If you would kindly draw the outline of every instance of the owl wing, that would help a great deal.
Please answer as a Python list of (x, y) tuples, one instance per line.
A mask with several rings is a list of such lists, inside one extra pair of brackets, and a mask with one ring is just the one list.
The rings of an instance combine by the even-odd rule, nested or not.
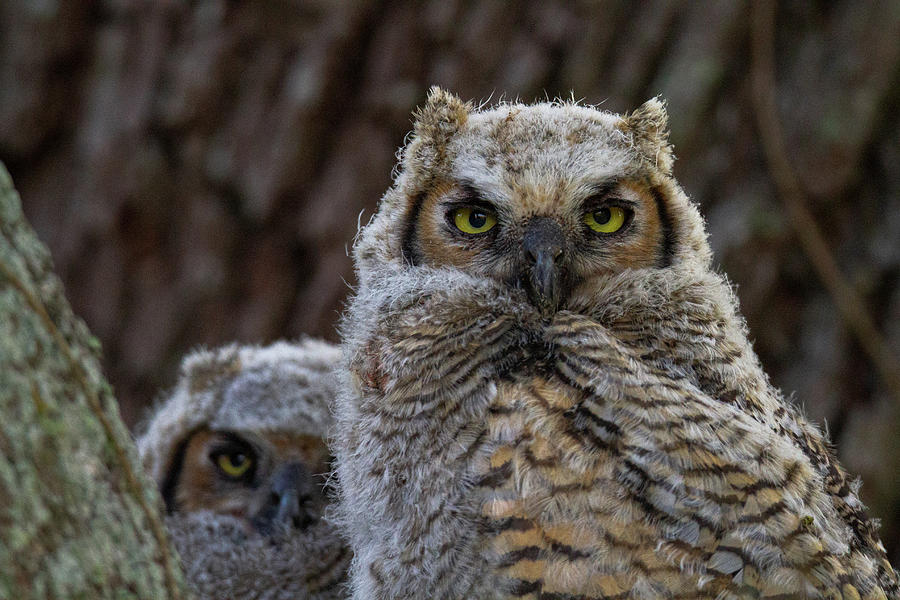
[(872, 553), (882, 566), (880, 580), (885, 588), (900, 594), (896, 574), (892, 572), (879, 539), (876, 522), (870, 518), (858, 497), (857, 487), (838, 462), (825, 436), (776, 390), (770, 385), (748, 340), (744, 320), (736, 311), (737, 301), (731, 288), (717, 274), (680, 274), (675, 281), (668, 281), (664, 292), (648, 303), (646, 295), (622, 290), (618, 292), (631, 306), (600, 319), (615, 332), (616, 337), (640, 352), (642, 359), (676, 377), (688, 375), (701, 391), (718, 402), (740, 407), (741, 413), (749, 416), (801, 449), (824, 479), (826, 488), (842, 520), (850, 526), (852, 534), (848, 541), (852, 549)]
[(635, 519), (635, 515), (658, 526), (656, 554), (686, 573), (696, 573), (698, 582), (721, 590), (726, 597), (792, 597), (873, 598), (896, 597), (895, 577), (880, 548), (851, 548), (853, 531), (838, 509), (821, 472), (795, 441), (742, 412), (737, 405), (722, 403), (699, 388), (691, 378), (670, 369), (656, 369), (631, 345), (625, 344), (598, 322), (582, 315), (560, 312), (545, 332), (545, 344), (552, 349), (552, 371), (580, 400), (568, 411), (587, 455), (614, 454), (617, 482), (627, 493), (621, 508), (610, 518), (626, 534), (630, 531), (620, 519)]

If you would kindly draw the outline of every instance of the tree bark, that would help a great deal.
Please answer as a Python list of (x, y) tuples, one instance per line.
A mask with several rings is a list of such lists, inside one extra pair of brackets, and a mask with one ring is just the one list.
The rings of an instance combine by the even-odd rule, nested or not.
[(100, 344), (69, 306), (46, 249), (23, 218), (19, 197), (4, 166), (0, 163), (0, 415), (0, 560), (0, 598), (183, 598), (187, 596), (177, 559), (162, 525), (159, 494), (140, 469), (135, 447), (119, 417), (117, 404), (99, 366)]

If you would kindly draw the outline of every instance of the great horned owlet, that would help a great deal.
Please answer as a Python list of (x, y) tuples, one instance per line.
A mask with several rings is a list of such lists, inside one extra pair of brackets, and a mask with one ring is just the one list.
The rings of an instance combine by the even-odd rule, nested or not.
[(818, 430), (769, 383), (751, 347), (731, 287), (713, 268), (702, 217), (673, 178), (665, 106), (655, 98), (624, 117), (567, 102), (526, 105), (506, 102), (481, 111), (436, 88), (418, 113), (394, 183), (353, 249), (359, 285), (342, 323), (346, 362), (336, 410), (336, 455), (340, 492), (339, 515), (354, 552), (351, 574), (354, 599), (494, 598), (571, 599), (618, 598), (898, 598), (898, 580), (854, 487)]
[(137, 443), (144, 465), (160, 487), (168, 514), (165, 521), (182, 559), (188, 581), (201, 598), (243, 600), (262, 598), (277, 600), (299, 598), (321, 600), (343, 598), (343, 583), (351, 555), (333, 528), (321, 518), (326, 502), (324, 483), (331, 459), (324, 440), (332, 423), (329, 408), (336, 390), (332, 369), (339, 361), (339, 347), (311, 339), (295, 344), (281, 342), (265, 347), (231, 345), (211, 351), (199, 351), (184, 359), (176, 388), (155, 413)]

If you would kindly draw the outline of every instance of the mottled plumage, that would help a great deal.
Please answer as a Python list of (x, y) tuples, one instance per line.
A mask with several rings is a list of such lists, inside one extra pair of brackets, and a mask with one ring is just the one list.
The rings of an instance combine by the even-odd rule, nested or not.
[(312, 339), (296, 344), (282, 342), (265, 347), (231, 345), (211, 351), (196, 352), (184, 359), (177, 387), (155, 412), (137, 443), (145, 466), (159, 486), (167, 506), (166, 524), (180, 554), (190, 586), (200, 598), (242, 600), (262, 598), (281, 600), (297, 598), (328, 600), (344, 597), (344, 577), (351, 555), (331, 525), (320, 519), (326, 503), (325, 474), (329, 468), (329, 454), (324, 441), (332, 424), (329, 408), (336, 390), (332, 370), (341, 356), (338, 347)]
[(567, 103), (503, 104), (481, 111), (436, 88), (417, 117), (414, 134), (404, 149), (396, 181), (354, 247), (359, 286), (342, 323), (346, 362), (338, 399), (335, 447), (340, 488), (339, 518), (354, 551), (351, 575), (354, 598), (897, 598), (899, 584), (858, 495), (821, 434), (769, 384), (750, 345), (730, 284), (713, 270), (702, 218), (672, 177), (664, 108), (655, 99), (625, 117)]

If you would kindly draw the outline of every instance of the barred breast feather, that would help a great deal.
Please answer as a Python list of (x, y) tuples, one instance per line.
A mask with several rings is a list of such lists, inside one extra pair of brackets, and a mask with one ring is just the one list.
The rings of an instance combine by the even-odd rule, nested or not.
[[(720, 372), (748, 362), (745, 372), (759, 372), (750, 348), (733, 342), (734, 315), (718, 311), (715, 298), (731, 296), (726, 284), (714, 274), (632, 272), (597, 281), (596, 310), (561, 311), (547, 322), (511, 291), (450, 272), (394, 277), (379, 306), (366, 302), (355, 306), (362, 315), (374, 308), (382, 317), (355, 337), (349, 364), (351, 390), (340, 405), (343, 453), (339, 464), (346, 523), (354, 533), (356, 598), (895, 598), (897, 581), (882, 551), (854, 521), (868, 522), (854, 493), (837, 494), (829, 488), (835, 466), (818, 433), (768, 385), (710, 385), (711, 374), (677, 358), (691, 346), (705, 345), (704, 366)], [(604, 311), (610, 299), (601, 293), (621, 294), (629, 288), (636, 298), (661, 292), (679, 297), (677, 315), (664, 304), (632, 308), (626, 322)], [(761, 420), (769, 406), (795, 420), (796, 432)], [(645, 334), (667, 340), (668, 352), (655, 356), (637, 341)]]

